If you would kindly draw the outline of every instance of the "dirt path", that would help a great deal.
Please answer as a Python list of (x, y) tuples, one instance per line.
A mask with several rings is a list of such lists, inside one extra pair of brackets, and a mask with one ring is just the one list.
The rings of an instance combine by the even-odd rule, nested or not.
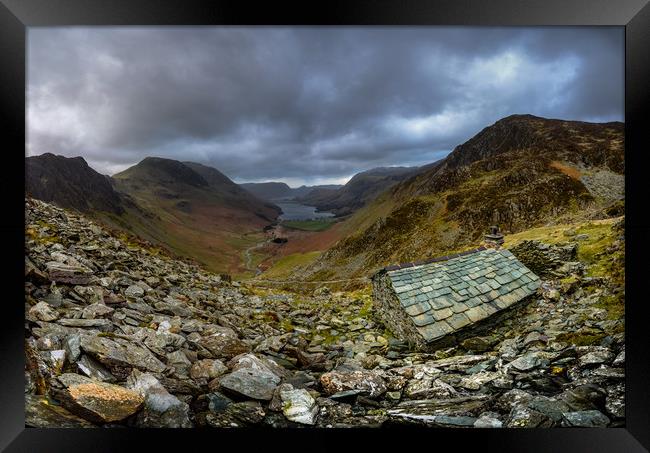
[(243, 254), (244, 258), (244, 264), (246, 269), (255, 273), (255, 275), (259, 275), (262, 271), (257, 267), (253, 268), (253, 258), (251, 253), (252, 251), (262, 247), (269, 241), (265, 240), (258, 243), (244, 250)]

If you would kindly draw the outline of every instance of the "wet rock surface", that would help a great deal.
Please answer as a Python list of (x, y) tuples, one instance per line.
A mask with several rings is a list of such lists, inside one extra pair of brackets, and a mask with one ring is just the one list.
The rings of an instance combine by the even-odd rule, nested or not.
[(130, 426), (135, 427), (376, 427), (396, 425), (466, 428), (623, 426), (625, 349), (622, 320), (608, 315), (601, 301), (621, 290), (605, 279), (589, 277), (571, 246), (534, 253), (540, 246), (530, 243), (523, 248), (548, 269), (541, 290), (517, 315), (477, 337), (431, 352), (418, 352), (386, 330), (374, 316), (369, 291), (339, 292), (321, 289), (309, 295), (257, 288), (253, 284), (230, 282), (187, 261), (173, 259), (151, 245), (112, 233), (84, 218), (35, 200), (27, 200), (25, 300), (26, 350), (26, 425), (44, 427)]

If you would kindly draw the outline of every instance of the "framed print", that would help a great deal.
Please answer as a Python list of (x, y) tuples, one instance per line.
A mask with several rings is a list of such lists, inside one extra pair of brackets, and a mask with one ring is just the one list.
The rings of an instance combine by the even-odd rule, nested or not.
[(243, 449), (336, 449), (359, 442), (358, 448), (446, 441), (462, 447), (520, 451), (646, 451), (648, 447), (648, 362), (644, 306), (648, 227), (644, 158), (647, 145), (649, 7), (645, 1), (603, 2), (337, 2), (320, 5), (262, 4), (223, 2), (62, 2), (2, 0), (2, 106), (11, 167), (3, 174), (6, 312), (3, 334), (2, 446), (9, 451), (118, 450), (144, 440), (153, 448), (186, 448), (200, 440), (216, 446), (231, 442)]

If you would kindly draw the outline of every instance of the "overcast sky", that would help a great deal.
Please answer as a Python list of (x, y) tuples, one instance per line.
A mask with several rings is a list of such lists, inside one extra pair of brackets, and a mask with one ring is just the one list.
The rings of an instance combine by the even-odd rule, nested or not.
[(150, 155), (211, 164), (236, 181), (284, 181), (291, 185), (345, 182), (354, 173), (377, 166), (420, 165), (438, 160), (459, 144), (502, 117), (519, 112), (547, 117), (599, 122), (624, 120), (624, 28), (466, 28), (456, 27), (348, 28), (119, 27), (28, 28), (28, 155), (50, 152), (67, 156), (82, 156), (100, 173), (114, 174)]

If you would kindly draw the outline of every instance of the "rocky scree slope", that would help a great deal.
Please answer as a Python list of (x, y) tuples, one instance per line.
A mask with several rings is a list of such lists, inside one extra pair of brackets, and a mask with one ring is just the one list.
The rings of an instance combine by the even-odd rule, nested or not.
[(612, 290), (604, 283), (585, 276), (584, 264), (561, 261), (567, 257), (547, 244), (528, 245), (524, 248), (558, 275), (567, 275), (566, 287), (558, 280), (546, 280), (541, 291), (518, 315), (482, 336), (470, 338), (460, 345), (433, 353), (417, 353), (389, 335), (374, 317), (368, 293), (333, 293), (322, 287), (309, 297), (228, 283), (190, 263), (172, 259), (145, 245), (122, 241), (84, 217), (36, 200), (26, 199), (25, 298), (25, 375), (26, 425), (37, 427), (237, 427), (241, 426), (314, 427), (387, 426), (393, 424), (423, 424), (436, 427), (499, 427), (620, 426), (624, 421), (624, 340), (618, 319), (608, 319), (607, 310), (596, 306)]
[[(419, 260), (465, 248), (477, 243), (493, 224), (497, 224), (507, 235), (536, 226), (590, 216), (603, 217), (613, 204), (621, 204), (624, 180), (623, 123), (598, 124), (548, 119), (527, 115), (514, 115), (498, 121), (458, 147), (443, 160), (425, 171), (392, 187), (347, 221), (348, 235), (320, 257), (309, 269), (300, 271), (297, 279), (327, 280), (342, 276), (362, 276), (389, 264)], [(620, 205), (616, 215), (621, 215)]]

